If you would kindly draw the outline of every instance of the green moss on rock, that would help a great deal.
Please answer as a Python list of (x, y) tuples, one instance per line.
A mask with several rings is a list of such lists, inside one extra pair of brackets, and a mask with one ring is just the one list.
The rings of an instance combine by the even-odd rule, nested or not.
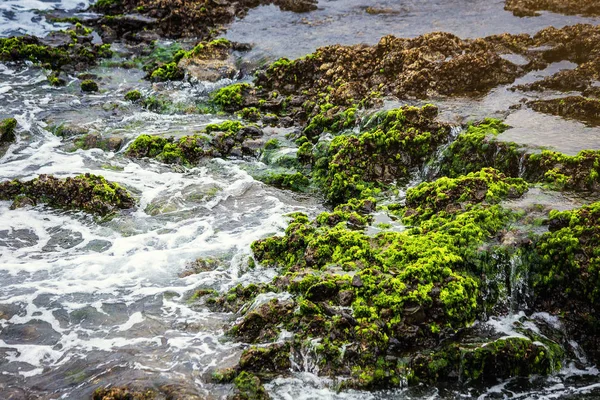
[(8, 118), (0, 121), (0, 144), (10, 143), (15, 141), (16, 138), (15, 131), (17, 124), (16, 119), (12, 118)]
[(435, 214), (444, 213), (452, 214), (467, 209), (472, 205), (484, 202), (488, 204), (498, 203), (501, 199), (520, 197), (527, 191), (529, 185), (521, 178), (510, 178), (498, 171), (490, 168), (486, 169), (456, 178), (448, 178), (444, 177), (432, 182), (425, 182), (407, 192), (406, 199), (406, 208), (404, 212), (404, 220), (409, 223), (424, 219), (428, 219)]
[(127, 92), (124, 97), (126, 101), (127, 100), (133, 102), (139, 101), (142, 97), (142, 95), (140, 91), (138, 90), (132, 90), (128, 92)]
[(212, 94), (211, 98), (213, 103), (217, 106), (221, 107), (225, 110), (230, 111), (237, 110), (242, 104), (243, 99), (242, 94), (244, 90), (249, 88), (251, 85), (243, 83), (238, 83), (220, 89)]
[(91, 80), (85, 80), (81, 82), (80, 86), (82, 91), (87, 92), (96, 92), (99, 90), (98, 85), (95, 81)]
[(232, 400), (269, 400), (270, 397), (262, 385), (260, 379), (253, 374), (243, 371), (234, 379), (234, 384), (238, 392), (229, 398)]
[(428, 104), (422, 108), (406, 107), (381, 113), (372, 118), (371, 124), (366, 126), (364, 131), (358, 135), (344, 135), (335, 137), (323, 152), (320, 147), (313, 149), (313, 176), (317, 185), (321, 187), (327, 199), (334, 204), (344, 203), (352, 198), (372, 196), (396, 181), (407, 181), (411, 170), (423, 164), (428, 156), (432, 155), (442, 143), (449, 139), (450, 126), (435, 122), (434, 119), (437, 114), (437, 108)]
[(85, 174), (70, 178), (60, 179), (47, 175), (41, 175), (35, 179), (23, 182), (16, 180), (3, 182), (0, 186), (0, 200), (14, 200), (21, 196), (26, 196), (35, 204), (46, 203), (50, 206), (69, 209), (82, 210), (94, 214), (105, 215), (119, 210), (133, 207), (135, 202), (132, 196), (123, 188), (116, 183), (106, 181), (103, 177), (89, 174)]

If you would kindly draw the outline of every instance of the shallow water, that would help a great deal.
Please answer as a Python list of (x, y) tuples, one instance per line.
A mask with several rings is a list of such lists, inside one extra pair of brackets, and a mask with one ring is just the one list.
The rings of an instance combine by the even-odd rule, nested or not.
[[(211, 369), (233, 365), (243, 346), (223, 339), (223, 327), (234, 315), (212, 313), (188, 300), (197, 288), (224, 290), (240, 282), (269, 281), (276, 271), (260, 269), (247, 271), (250, 242), (282, 231), (286, 226), (285, 214), (298, 210), (313, 215), (323, 210), (320, 199), (274, 189), (257, 182), (245, 171), (261, 167), (257, 162), (212, 160), (189, 170), (125, 158), (122, 153), (93, 150), (68, 152), (65, 141), (49, 132), (52, 125), (71, 123), (102, 134), (118, 134), (127, 142), (144, 132), (178, 136), (193, 133), (222, 117), (196, 114), (162, 115), (142, 110), (122, 100), (124, 93), (133, 88), (164, 94), (184, 102), (201, 100), (215, 86), (207, 84), (149, 85), (141, 71), (97, 68), (105, 93), (81, 96), (75, 77), (65, 89), (46, 86), (44, 72), (33, 68), (0, 65), (0, 118), (14, 115), (19, 123), (18, 140), (0, 160), (0, 179), (31, 178), (43, 173), (64, 177), (88, 172), (101, 175), (130, 189), (138, 199), (138, 207), (105, 223), (82, 213), (59, 211), (42, 206), (9, 211), (10, 202), (0, 203), (0, 398), (29, 399), (85, 399), (99, 385), (136, 383), (142, 386), (174, 385), (180, 393), (204, 395), (208, 398), (224, 398), (230, 388), (209, 383)], [(596, 20), (545, 13), (542, 17), (519, 19), (502, 10), (502, 1), (319, 1), (320, 10), (302, 15), (279, 11), (275, 6), (253, 9), (245, 19), (235, 22), (226, 36), (231, 39), (257, 44), (249, 59), (301, 56), (321, 45), (335, 43), (375, 43), (384, 33), (410, 37), (434, 30), (446, 30), (467, 38), (503, 32), (533, 32), (545, 26)], [(411, 399), (508, 398), (531, 399), (564, 398), (600, 398), (600, 379), (596, 368), (586, 365), (567, 365), (550, 378), (509, 381), (486, 387), (461, 387), (415, 388), (375, 393), (356, 392), (334, 393), (328, 381), (314, 376), (314, 366), (301, 362), (290, 377), (277, 379), (266, 386), (274, 399)], [(599, 130), (525, 110), (512, 112), (507, 121), (514, 128), (502, 134), (509, 139), (539, 146), (553, 146), (570, 154), (584, 148), (597, 148)], [(38, 35), (61, 26), (46, 24), (33, 9), (84, 9), (86, 4), (71, 0), (62, 2), (8, 1), (0, 3), (0, 36), (29, 33)], [(502, 87), (479, 99), (457, 99), (440, 101), (442, 116), (456, 122), (492, 115), (509, 115), (509, 108), (524, 96)], [(180, 278), (188, 263), (200, 257), (218, 259), (217, 269)], [(587, 199), (558, 199), (544, 192), (531, 194), (534, 202), (570, 208), (584, 203)], [(500, 332), (510, 331), (514, 322), (510, 317), (492, 323)], [(366, 14), (366, 5), (387, 11), (376, 15)], [(574, 66), (567, 63), (549, 67), (553, 71)], [(377, 222), (391, 222), (382, 214)], [(268, 136), (282, 134), (267, 129)]]

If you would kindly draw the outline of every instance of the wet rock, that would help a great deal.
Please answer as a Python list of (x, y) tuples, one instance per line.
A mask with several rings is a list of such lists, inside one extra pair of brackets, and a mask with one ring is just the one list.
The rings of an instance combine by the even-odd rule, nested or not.
[(536, 111), (558, 116), (575, 119), (590, 125), (600, 125), (600, 100), (587, 98), (580, 96), (570, 96), (568, 97), (545, 100), (538, 100), (527, 103), (527, 105)]
[(199, 258), (194, 261), (188, 264), (183, 272), (178, 275), (182, 278), (203, 272), (212, 271), (214, 270), (223, 264), (222, 261), (214, 258)]
[(33, 320), (24, 324), (7, 324), (0, 332), (0, 339), (1, 339), (8, 344), (24, 344), (47, 345), (53, 345), (57, 344), (61, 336), (58, 332), (56, 332), (48, 322), (39, 320)]
[(38, 242), (39, 238), (35, 233), (36, 232), (26, 229), (14, 229), (10, 230), (0, 230), (0, 247), (5, 247), (17, 249), (27, 247), (34, 246)]
[(10, 320), (13, 316), (18, 315), (22, 316), (25, 314), (22, 306), (21, 306), (17, 304), (0, 304), (0, 319), (5, 320)]
[(98, 85), (96, 82), (90, 79), (89, 79), (82, 81), (80, 85), (82, 91), (85, 92), (96, 92), (99, 90)]
[(75, 124), (69, 123), (65, 123), (57, 126), (50, 126), (48, 129), (52, 131), (56, 135), (64, 138), (68, 138), (76, 136), (81, 136), (86, 135), (89, 131), (88, 129), (82, 126)]
[(51, 252), (56, 251), (60, 248), (64, 249), (68, 249), (72, 248), (76, 246), (84, 241), (82, 234), (79, 232), (73, 231), (59, 227), (55, 227), (47, 231), (51, 236), (46, 245), (42, 249), (42, 251)]
[(8, 38), (0, 38), (0, 61), (12, 61), (17, 62), (32, 61), (54, 71), (67, 70), (82, 70), (97, 63), (98, 59), (113, 56), (109, 45), (97, 44), (93, 43), (92, 31), (78, 24), (74, 29), (58, 32), (53, 32), (43, 39), (28, 35)]
[(242, 50), (248, 50), (248, 46), (229, 41), (225, 39), (219, 39), (209, 42), (202, 42), (197, 45), (179, 62), (178, 67), (184, 70), (191, 77), (201, 81), (215, 82), (224, 78), (232, 79), (237, 73), (233, 51)]
[(514, 15), (519, 17), (532, 16), (540, 16), (539, 11), (549, 11), (569, 15), (580, 14), (588, 16), (593, 16), (600, 15), (600, 4), (595, 0), (506, 0), (505, 9), (513, 12)]
[(239, 362), (239, 366), (242, 370), (254, 373), (262, 377), (284, 370), (291, 368), (290, 355), (290, 344), (275, 344), (265, 347), (252, 347), (244, 351), (242, 354)]
[[(241, 101), (224, 104), (226, 109), (240, 110), (251, 106), (266, 112), (278, 114), (284, 108), (291, 116), (303, 110), (313, 116), (324, 109), (329, 110), (332, 106), (351, 107), (362, 101), (372, 105), (381, 97), (390, 95), (400, 98), (426, 98), (438, 95), (462, 95), (485, 92), (500, 84), (513, 82), (515, 78), (525, 73), (526, 69), (499, 56), (510, 51), (525, 51), (524, 44), (531, 40), (527, 37), (519, 38), (505, 36), (474, 40), (463, 40), (451, 34), (436, 32), (413, 39), (403, 39), (390, 36), (383, 37), (377, 45), (335, 46), (324, 47), (307, 57), (293, 61), (282, 59), (274, 63), (265, 71), (259, 74), (254, 83), (259, 89), (249, 87), (241, 88)], [(328, 103), (317, 103), (323, 93), (328, 93)]]
[(263, 386), (259, 378), (252, 374), (245, 371), (243, 371), (235, 378), (234, 382), (236, 389), (236, 393), (228, 397), (228, 400), (269, 400), (270, 397)]
[(7, 181), (0, 184), (0, 199), (7, 200), (14, 199), (20, 196), (26, 196), (38, 203), (46, 203), (52, 206), (70, 209), (77, 209), (101, 215), (109, 214), (118, 210), (132, 207), (135, 203), (133, 197), (124, 189), (117, 184), (107, 181), (102, 177), (89, 174), (85, 174), (73, 178), (59, 179), (49, 175), (41, 175), (34, 180), (22, 182), (18, 180)]
[(12, 118), (8, 118), (0, 121), (0, 146), (10, 143), (15, 141), (16, 138), (15, 131), (17, 124), (16, 119)]
[(248, 343), (255, 343), (276, 338), (279, 332), (276, 326), (286, 319), (293, 312), (294, 306), (294, 302), (290, 301), (279, 301), (275, 299), (260, 306), (256, 309), (246, 314), (242, 322), (234, 326), (230, 331), (235, 336), (241, 340)]
[(152, 400), (156, 399), (157, 394), (154, 390), (148, 389), (144, 389), (138, 390), (125, 387), (116, 387), (114, 388), (99, 388), (95, 390), (92, 396), (92, 400)]
[(72, 150), (81, 149), (85, 150), (94, 149), (101, 149), (107, 151), (116, 151), (120, 150), (123, 144), (124, 138), (116, 136), (112, 136), (107, 138), (100, 134), (96, 133), (91, 133), (79, 138), (74, 141)]

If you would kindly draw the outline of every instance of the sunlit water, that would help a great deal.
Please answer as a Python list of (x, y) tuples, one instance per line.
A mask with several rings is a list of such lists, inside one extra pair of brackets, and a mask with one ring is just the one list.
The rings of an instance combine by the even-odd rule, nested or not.
[[(194, 133), (222, 117), (207, 115), (161, 115), (143, 110), (122, 100), (127, 90), (158, 91), (180, 101), (200, 100), (215, 86), (204, 84), (149, 85), (139, 70), (95, 69), (101, 80), (102, 94), (81, 95), (75, 77), (65, 89), (47, 86), (44, 70), (0, 64), (0, 118), (14, 116), (19, 122), (18, 139), (0, 161), (0, 179), (31, 179), (43, 173), (63, 177), (89, 172), (99, 174), (128, 188), (137, 198), (137, 207), (104, 222), (82, 213), (55, 210), (42, 206), (9, 211), (10, 201), (0, 203), (0, 398), (86, 399), (98, 385), (125, 384), (154, 387), (173, 385), (180, 392), (223, 399), (230, 388), (209, 383), (212, 369), (234, 365), (244, 345), (223, 338), (224, 326), (236, 316), (211, 312), (189, 300), (196, 288), (224, 290), (240, 282), (270, 281), (277, 271), (246, 268), (252, 241), (284, 231), (287, 212), (302, 211), (314, 216), (324, 209), (319, 199), (274, 189), (255, 181), (246, 171), (258, 165), (256, 161), (207, 160), (194, 169), (171, 168), (152, 161), (132, 161), (121, 154), (97, 150), (69, 152), (67, 142), (48, 131), (53, 124), (72, 123), (101, 134), (119, 134), (127, 143), (143, 132), (178, 136)], [(234, 24), (227, 37), (257, 43), (256, 50), (247, 57), (299, 56), (322, 44), (373, 42), (387, 32), (409, 37), (432, 30), (445, 30), (470, 37), (503, 32), (531, 32), (550, 24), (564, 25), (584, 19), (547, 14), (537, 19), (520, 20), (507, 13), (497, 20), (502, 1), (440, 2), (379, 2), (371, 5), (395, 11), (377, 16), (366, 14), (364, 2), (321, 1), (319, 11), (302, 15), (281, 12), (272, 6), (252, 10), (247, 18)], [(531, 399), (600, 397), (598, 370), (579, 359), (549, 378), (514, 379), (487, 387), (421, 387), (373, 393), (353, 392), (335, 393), (329, 380), (317, 377), (309, 363), (299, 363), (289, 377), (274, 380), (266, 386), (274, 399), (411, 399), (508, 398)], [(29, 33), (38, 35), (61, 26), (47, 24), (34, 10), (84, 10), (87, 4), (69, 0), (60, 2), (6, 1), (0, 3), (0, 36)], [(500, 87), (482, 99), (440, 101), (443, 116), (455, 122), (506, 111), (520, 96)], [(525, 140), (520, 130), (537, 131), (540, 138), (557, 121), (533, 112), (536, 119), (514, 113), (511, 140)], [(181, 278), (187, 264), (201, 256), (220, 260), (217, 269)], [(593, 146), (599, 131), (590, 128), (586, 135), (565, 140), (572, 152)], [(484, 323), (502, 335), (513, 335), (514, 314)], [(586, 200), (566, 199), (564, 208), (576, 207)], [(555, 147), (562, 148), (559, 128)], [(574, 67), (560, 64), (557, 69)]]

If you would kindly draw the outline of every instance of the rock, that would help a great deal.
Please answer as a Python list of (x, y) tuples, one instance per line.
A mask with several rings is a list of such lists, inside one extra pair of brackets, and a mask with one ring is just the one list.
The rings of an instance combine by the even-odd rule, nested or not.
[(82, 81), (80, 85), (83, 92), (96, 92), (99, 90), (98, 85), (96, 82), (90, 79), (89, 79)]
[(9, 344), (51, 345), (52, 346), (59, 342), (61, 335), (52, 329), (52, 327), (48, 322), (39, 320), (33, 320), (23, 324), (8, 324), (0, 332), (0, 339)]
[(17, 124), (16, 119), (12, 118), (8, 118), (0, 121), (0, 145), (9, 143), (14, 142), (16, 138), (15, 131)]
[(0, 199), (7, 200), (13, 200), (22, 196), (28, 197), (36, 203), (44, 202), (52, 206), (70, 209), (77, 209), (101, 215), (109, 214), (118, 210), (132, 207), (136, 203), (129, 192), (115, 183), (106, 181), (103, 177), (89, 174), (84, 174), (73, 178), (59, 179), (49, 175), (41, 175), (35, 179), (23, 182), (16, 180), (0, 183)]

